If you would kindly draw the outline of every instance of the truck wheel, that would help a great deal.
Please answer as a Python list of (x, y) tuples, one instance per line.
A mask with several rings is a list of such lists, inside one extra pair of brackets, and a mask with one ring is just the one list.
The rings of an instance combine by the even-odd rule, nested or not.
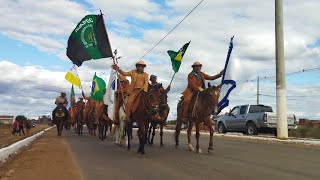
[(247, 124), (247, 129), (246, 133), (249, 135), (258, 135), (258, 130), (254, 123), (251, 122)]
[(218, 125), (218, 133), (222, 133), (222, 134), (226, 133), (226, 129), (223, 123), (220, 122)]

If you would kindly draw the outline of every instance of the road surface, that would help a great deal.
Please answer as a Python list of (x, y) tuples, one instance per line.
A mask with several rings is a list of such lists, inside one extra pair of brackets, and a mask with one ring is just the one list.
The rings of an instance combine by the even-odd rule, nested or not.
[(108, 137), (106, 141), (101, 141), (94, 137), (90, 137), (86, 134), (79, 136), (71, 132), (64, 132), (64, 137), (80, 168), (82, 175), (85, 179), (135, 179), (139, 180), (146, 179), (160, 180), (177, 179), (239, 179), (287, 179), (291, 180), (298, 179), (320, 179), (320, 152), (319, 148), (315, 148), (282, 144), (261, 143), (245, 141), (237, 139), (215, 138), (214, 145), (214, 153), (210, 154), (205, 153), (209, 142), (208, 136), (201, 136), (201, 146), (204, 153), (200, 154), (188, 151), (187, 146), (186, 135), (181, 134), (180, 139), (180, 148), (175, 150), (172, 135), (172, 133), (165, 133), (164, 138), (165, 145), (162, 149), (159, 145), (159, 132), (156, 133), (155, 144), (151, 147), (147, 146), (146, 151), (147, 155), (143, 158), (136, 154), (138, 143), (137, 138), (134, 133), (134, 139), (131, 151), (127, 151), (125, 147), (119, 147), (114, 144), (114, 138)]

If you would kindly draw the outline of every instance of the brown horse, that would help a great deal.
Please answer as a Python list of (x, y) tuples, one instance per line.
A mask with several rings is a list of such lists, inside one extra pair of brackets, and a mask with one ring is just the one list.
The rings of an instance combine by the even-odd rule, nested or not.
[[(160, 144), (161, 148), (164, 144), (163, 143), (163, 127), (165, 126), (170, 109), (167, 103), (167, 93), (169, 92), (162, 92), (150, 91), (149, 90), (150, 94), (149, 96), (152, 108), (153, 116), (157, 116), (151, 119), (151, 125), (149, 128), (148, 138), (148, 142), (151, 146), (153, 144), (153, 140), (155, 135), (155, 130), (158, 124), (160, 125)], [(150, 135), (152, 130), (153, 130), (151, 139), (150, 140)], [(152, 105), (153, 103), (154, 101), (156, 105), (157, 106)]]
[(129, 122), (126, 122), (126, 128), (128, 143), (127, 149), (130, 150), (130, 143), (131, 139), (132, 129), (133, 122), (137, 122), (139, 126), (138, 132), (139, 142), (139, 147), (138, 152), (142, 155), (146, 154), (145, 153), (145, 149), (144, 149), (147, 137), (148, 126), (150, 122), (151, 117), (149, 112), (150, 108), (150, 105), (148, 99), (148, 94), (143, 91), (142, 90), (138, 96), (138, 99), (140, 95), (140, 98), (137, 109), (131, 116)]
[(108, 116), (108, 106), (104, 104), (101, 106), (96, 107), (97, 113), (95, 113), (97, 117), (96, 118), (97, 122), (98, 120), (98, 128), (99, 138), (102, 141), (106, 139), (106, 134), (111, 123), (111, 119)]
[(61, 136), (62, 135), (62, 131), (64, 122), (68, 120), (68, 114), (66, 110), (64, 109), (63, 104), (59, 104), (56, 109), (56, 110), (53, 114), (53, 120), (57, 127), (57, 132), (58, 136)]
[[(199, 139), (200, 135), (199, 128), (199, 124), (203, 122), (206, 125), (210, 132), (210, 139), (208, 151), (209, 153), (213, 151), (213, 136), (214, 130), (212, 127), (212, 122), (209, 116), (217, 114), (218, 109), (218, 102), (219, 96), (220, 86), (212, 86), (208, 82), (208, 88), (201, 92), (194, 94), (194, 95), (189, 106), (188, 119), (189, 125), (187, 133), (188, 133), (188, 146), (190, 151), (195, 151), (191, 143), (191, 134), (194, 122), (196, 126), (196, 140), (197, 138), (196, 151), (198, 153), (202, 153), (199, 145)], [(182, 122), (183, 111), (182, 100), (178, 104), (177, 108), (178, 114), (176, 127), (175, 132), (176, 149), (179, 145), (179, 136), (181, 128)]]

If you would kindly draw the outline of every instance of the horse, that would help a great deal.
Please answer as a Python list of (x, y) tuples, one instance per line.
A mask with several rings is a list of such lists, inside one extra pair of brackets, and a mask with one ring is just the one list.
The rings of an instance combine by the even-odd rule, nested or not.
[[(194, 122), (196, 126), (196, 140), (197, 138), (196, 150), (197, 154), (202, 152), (199, 145), (199, 139), (200, 135), (199, 128), (199, 124), (203, 122), (206, 125), (210, 132), (210, 138), (208, 150), (208, 153), (211, 153), (213, 150), (213, 136), (214, 130), (212, 127), (212, 122), (210, 116), (216, 114), (218, 110), (218, 102), (219, 96), (220, 86), (212, 86), (208, 82), (208, 88), (201, 92), (199, 92), (193, 96), (189, 106), (188, 119), (189, 125), (187, 133), (188, 135), (188, 147), (190, 151), (194, 151), (194, 148), (191, 143), (191, 134)], [(175, 147), (178, 148), (179, 146), (179, 136), (181, 128), (183, 115), (183, 104), (181, 99), (177, 106), (177, 121), (174, 135), (175, 139)]]
[(70, 130), (72, 126), (73, 127), (76, 128), (75, 123), (76, 121), (77, 107), (70, 107), (68, 111), (69, 112), (69, 116), (68, 120), (70, 125)]
[(97, 107), (98, 114), (97, 112), (96, 115), (96, 119), (98, 120), (98, 124), (99, 138), (102, 141), (106, 139), (106, 135), (109, 127), (110, 127), (111, 120), (108, 116), (108, 106), (104, 104), (101, 106)]
[(149, 110), (150, 110), (150, 105), (148, 99), (148, 93), (141, 91), (137, 97), (137, 98), (141, 97), (140, 98), (136, 111), (131, 114), (130, 121), (126, 122), (126, 130), (128, 143), (127, 148), (129, 151), (131, 147), (130, 141), (131, 141), (132, 132), (133, 122), (137, 122), (137, 124), (139, 124), (138, 134), (139, 140), (139, 148), (137, 153), (139, 153), (142, 155), (146, 154), (145, 153), (145, 146), (147, 135), (148, 128), (151, 117)]
[[(126, 141), (126, 146), (128, 145), (128, 141), (125, 140), (126, 138), (125, 139), (126, 135), (126, 131), (125, 129), (126, 121), (125, 123), (126, 116), (124, 108), (124, 105), (122, 105), (119, 110), (119, 122), (115, 125), (116, 129), (115, 133), (116, 135), (116, 139), (115, 144), (121, 146), (122, 146), (124, 140), (125, 141)], [(131, 138), (129, 134), (129, 136), (132, 140), (132, 136)]]
[[(167, 103), (167, 93), (169, 92), (161, 92), (149, 91), (150, 93), (150, 101), (156, 102), (158, 104), (159, 101), (159, 105), (156, 105), (156, 107), (153, 106), (153, 112), (159, 117), (157, 118), (152, 118), (151, 121), (151, 125), (149, 128), (148, 138), (148, 142), (151, 146), (153, 144), (153, 140), (155, 135), (155, 130), (158, 124), (160, 125), (160, 146), (162, 147), (164, 146), (163, 141), (163, 127), (165, 126), (170, 109)], [(152, 130), (153, 130), (152, 134), (152, 138), (150, 140), (150, 135)]]
[(88, 131), (89, 131), (89, 135), (92, 136), (96, 136), (96, 132), (97, 126), (95, 119), (95, 115), (94, 117), (96, 109), (94, 108), (88, 113), (88, 117), (86, 122)]
[(57, 127), (58, 136), (61, 136), (62, 135), (62, 131), (64, 122), (68, 119), (68, 115), (65, 111), (63, 105), (64, 104), (59, 104), (56, 110), (54, 114), (53, 112), (53, 120)]

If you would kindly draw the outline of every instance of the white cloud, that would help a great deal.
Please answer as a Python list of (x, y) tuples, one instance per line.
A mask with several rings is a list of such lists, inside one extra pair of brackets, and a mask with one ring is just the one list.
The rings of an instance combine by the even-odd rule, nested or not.
[[(250, 79), (260, 76), (275, 74), (274, 19), (274, 1), (231, 0), (223, 1), (205, 1), (171, 34), (144, 59), (148, 62), (147, 72), (158, 75), (159, 79), (167, 87), (173, 73), (166, 50), (178, 50), (185, 42), (192, 41), (182, 63), (181, 69), (174, 80), (172, 89), (169, 95), (172, 114), (170, 118), (175, 116), (176, 105), (182, 92), (186, 86), (186, 78), (191, 69), (190, 65), (197, 59), (203, 64), (203, 71), (209, 74), (216, 74), (223, 68), (225, 61), (230, 36), (235, 35), (233, 57), (237, 60), (238, 68), (235, 73), (238, 81)], [(125, 69), (132, 65), (158, 41), (192, 9), (200, 1), (196, 0), (168, 0), (164, 2), (165, 8), (153, 1), (141, 0), (132, 2), (123, 0), (118, 1), (86, 0), (92, 7), (92, 12), (97, 12), (101, 9), (106, 14), (106, 20), (110, 22), (111, 26), (107, 27), (113, 49), (118, 49), (119, 55), (124, 57), (118, 61), (121, 68)], [(0, 21), (0, 29), (9, 36), (36, 47), (43, 51), (53, 53), (62, 59), (68, 60), (65, 55), (66, 39), (78, 21), (90, 11), (84, 5), (71, 1), (62, 0), (49, 2), (45, 1), (36, 3), (34, 0), (0, 2), (0, 10), (4, 16)], [(296, 71), (305, 68), (320, 67), (320, 47), (308, 47), (320, 38), (318, 30), (320, 26), (320, 16), (318, 16), (318, 8), (320, 4), (319, 0), (310, 0), (306, 2), (295, 0), (284, 0), (285, 42), (286, 72)], [(88, 92), (92, 75), (96, 71), (105, 76), (110, 72), (111, 61), (106, 59), (86, 62), (78, 70)], [(235, 100), (251, 96), (256, 84), (249, 83), (238, 87), (230, 98)], [(288, 91), (293, 95), (302, 95), (318, 88), (304, 85), (296, 86), (288, 85)], [(318, 117), (313, 108), (299, 110), (299, 106), (293, 107), (294, 101), (290, 100), (288, 104), (288, 109), (299, 114), (312, 117)], [(268, 84), (269, 81), (261, 85), (267, 94), (274, 94), (274, 84)], [(148, 27), (148, 23), (158, 22), (163, 28), (150, 28), (144, 29), (140, 24)], [(262, 97), (265, 102), (274, 105), (275, 101), (269, 97)], [(246, 103), (255, 103), (255, 96), (245, 100)], [(132, 30), (142, 34), (138, 37), (132, 36)], [(229, 106), (237, 105), (242, 102), (236, 101)], [(52, 81), (59, 85), (60, 81)], [(16, 9), (20, 13), (13, 13)], [(134, 19), (132, 23), (128, 19)], [(68, 9), (64, 11), (60, 9)]]

